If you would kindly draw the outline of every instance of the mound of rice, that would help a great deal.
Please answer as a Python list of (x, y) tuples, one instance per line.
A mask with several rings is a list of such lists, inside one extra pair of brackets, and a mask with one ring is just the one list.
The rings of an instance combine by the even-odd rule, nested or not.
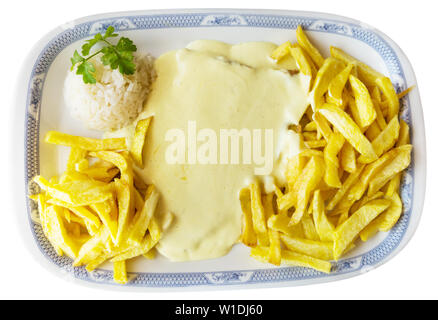
[(122, 75), (117, 69), (113, 70), (108, 66), (104, 66), (98, 58), (91, 60), (96, 70), (95, 74), (96, 84), (85, 84), (82, 79), (82, 75), (76, 75), (76, 70), (71, 71), (66, 78), (64, 85), (64, 97), (67, 105), (70, 110), (73, 117), (82, 121), (88, 128), (103, 131), (110, 131), (119, 129), (128, 125), (133, 122), (142, 110), (144, 102), (149, 92), (150, 87), (154, 77), (153, 64), (153, 58), (149, 55), (137, 55), (133, 58), (136, 65), (136, 72), (132, 75)]

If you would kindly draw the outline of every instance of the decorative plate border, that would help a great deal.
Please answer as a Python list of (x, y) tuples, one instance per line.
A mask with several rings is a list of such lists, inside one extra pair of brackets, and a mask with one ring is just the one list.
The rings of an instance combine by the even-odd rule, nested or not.
[[(39, 55), (33, 67), (28, 86), (25, 120), (25, 178), (26, 194), (35, 193), (37, 188), (30, 180), (39, 173), (39, 126), (42, 92), (46, 74), (56, 56), (67, 46), (74, 42), (106, 29), (107, 25), (113, 25), (118, 30), (132, 30), (178, 28), (238, 27), (251, 28), (294, 29), (301, 24), (305, 29), (319, 32), (339, 34), (359, 40), (373, 48), (383, 59), (398, 93), (406, 88), (407, 84), (401, 62), (391, 46), (378, 34), (358, 24), (337, 19), (320, 19), (310, 14), (296, 15), (223, 12), (204, 12), (200, 13), (186, 13), (133, 15), (99, 19), (70, 26), (50, 40)], [(127, 285), (134, 287), (156, 287), (163, 288), (197, 286), (211, 286), (297, 282), (304, 280), (317, 280), (328, 281), (334, 278), (339, 278), (367, 271), (380, 264), (396, 250), (404, 238), (411, 219), (413, 204), (414, 177), (413, 162), (402, 178), (401, 192), (404, 209), (400, 220), (377, 247), (366, 253), (350, 258), (341, 260), (334, 264), (332, 273), (328, 275), (311, 269), (296, 267), (281, 267), (273, 269), (242, 270), (214, 272), (170, 273), (130, 273), (131, 280)], [(70, 259), (66, 257), (59, 257), (43, 234), (41, 226), (32, 219), (37, 213), (37, 207), (31, 200), (27, 200), (27, 215), (34, 238), (43, 255), (62, 270), (78, 279), (90, 282), (114, 285), (112, 271), (99, 269), (89, 273), (82, 267), (73, 267)], [(411, 126), (411, 109), (408, 99), (403, 99), (401, 106), (401, 117)]]

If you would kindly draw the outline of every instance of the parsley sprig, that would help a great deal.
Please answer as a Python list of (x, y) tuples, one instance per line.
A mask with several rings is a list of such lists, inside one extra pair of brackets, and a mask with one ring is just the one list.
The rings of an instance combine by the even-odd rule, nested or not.
[[(120, 73), (129, 75), (134, 74), (136, 67), (133, 61), (133, 52), (137, 52), (137, 48), (134, 44), (133, 41), (125, 37), (121, 37), (115, 46), (107, 39), (119, 36), (114, 31), (114, 26), (109, 26), (103, 35), (99, 33), (95, 35), (93, 39), (86, 40), (86, 43), (82, 46), (81, 55), (76, 49), (73, 56), (70, 60), (72, 64), (71, 70), (73, 70), (76, 64), (78, 64), (76, 74), (82, 75), (84, 83), (89, 84), (95, 84), (96, 80), (94, 76), (95, 67), (89, 60), (97, 55), (102, 54), (101, 60), (104, 65), (109, 65), (113, 70), (118, 69)], [(104, 47), (90, 55), (91, 50), (97, 43), (102, 43)]]

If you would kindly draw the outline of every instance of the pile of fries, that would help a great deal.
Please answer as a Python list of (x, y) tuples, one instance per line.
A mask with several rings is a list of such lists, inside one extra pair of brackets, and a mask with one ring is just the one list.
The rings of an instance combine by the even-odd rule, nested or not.
[[(133, 165), (142, 166), (142, 149), (151, 118), (138, 121), (130, 151), (126, 145), (125, 138), (95, 139), (80, 137), (52, 131), (47, 133), (45, 141), (49, 143), (71, 147), (66, 170), (60, 177), (54, 177), (49, 180), (37, 175), (34, 180), (42, 190), (39, 194), (30, 197), (38, 202), (40, 223), (46, 236), (59, 256), (65, 254), (74, 260), (73, 266), (85, 266), (90, 272), (109, 259), (113, 263), (114, 273), (114, 281), (121, 284), (128, 283), (126, 260), (142, 255), (153, 259), (155, 246), (161, 238), (161, 230), (166, 226), (160, 226), (154, 216), (159, 196), (153, 185), (146, 186), (135, 173)], [(170, 223), (170, 215), (165, 223)]]
[(402, 203), (399, 193), (401, 174), (410, 164), (412, 146), (409, 139), (409, 127), (403, 120), (399, 120), (399, 101), (409, 90), (397, 95), (390, 79), (335, 47), (330, 47), (331, 57), (324, 58), (303, 32), (302, 27), (297, 27), (297, 43), (285, 42), (273, 52), (272, 57), (282, 66), (290, 65), (290, 61), (295, 61), (309, 94), (309, 107), (295, 131), (301, 135), (304, 148), (296, 157), (289, 159), (286, 173), (287, 185), (277, 187), (275, 193), (263, 194), (257, 182), (240, 191), (240, 198), (243, 217), (242, 243), (252, 248), (251, 256), (263, 262), (308, 267), (327, 273), (331, 271), (331, 260), (337, 260), (354, 247), (356, 238), (366, 241), (379, 231), (387, 232), (396, 224), (402, 213)]

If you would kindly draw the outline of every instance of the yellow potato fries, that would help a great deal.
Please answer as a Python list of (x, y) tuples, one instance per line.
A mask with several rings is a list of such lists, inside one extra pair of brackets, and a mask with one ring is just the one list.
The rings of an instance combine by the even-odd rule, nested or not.
[(331, 222), (327, 218), (324, 206), (324, 202), (322, 198), (320, 190), (316, 190), (314, 193), (312, 214), (315, 227), (316, 231), (318, 234), (321, 241), (332, 242), (334, 239), (333, 232), (334, 234), (334, 228)]
[(264, 209), (262, 203), (261, 192), (260, 187), (258, 183), (252, 183), (250, 186), (251, 206), (253, 221), (254, 229), (257, 235), (258, 240), (261, 245), (269, 245), (269, 238), (267, 229), (266, 225), (266, 221)]
[(332, 80), (329, 85), (327, 98), (329, 102), (338, 106), (339, 106), (343, 105), (344, 101), (343, 100), (343, 92), (346, 84), (350, 76), (350, 74), (354, 66), (353, 64), (347, 64), (349, 65), (335, 77)]
[(281, 239), (282, 243), (286, 246), (286, 248), (292, 251), (308, 255), (318, 259), (327, 260), (333, 260), (333, 242), (324, 242), (311, 240), (300, 238), (296, 238), (285, 235), (281, 235)]
[(240, 191), (240, 198), (241, 208), (243, 215), (242, 221), (242, 225), (241, 242), (247, 246), (251, 247), (255, 247), (257, 244), (257, 237), (254, 230), (253, 225), (251, 205), (251, 196), (250, 192), (248, 188), (245, 188)]
[(337, 155), (342, 148), (345, 141), (344, 137), (340, 133), (336, 133), (332, 133), (328, 141), (327, 145), (324, 150), (324, 157), (326, 168), (324, 179), (327, 185), (331, 187), (340, 188), (342, 185), (338, 173), (339, 166), (340, 168), (339, 161)]
[[(387, 232), (396, 224), (403, 212), (403, 206), (399, 193), (400, 182), (403, 172), (410, 164), (412, 147), (409, 136), (409, 125), (399, 118), (399, 100), (410, 90), (397, 94), (388, 78), (336, 47), (330, 47), (331, 57), (324, 59), (299, 26), (297, 30), (298, 44), (288, 42), (277, 49), (275, 54), (283, 57), (293, 55), (302, 76), (312, 77), (313, 85), (309, 97), (310, 106), (295, 131), (300, 134), (305, 148), (297, 155), (288, 159), (285, 172), (286, 183), (275, 187), (275, 194), (259, 194), (260, 188), (257, 184), (257, 198), (273, 200), (277, 205), (265, 207), (263, 219), (254, 219), (263, 223), (267, 218), (266, 230), (269, 236), (265, 243), (252, 241), (251, 256), (261, 262), (312, 268), (329, 274), (332, 260), (337, 260), (354, 248), (356, 239), (366, 241), (380, 231)], [(249, 206), (249, 189), (244, 188), (240, 197), (242, 209), (249, 218), (251, 213)], [(261, 210), (256, 202), (252, 209)]]
[(362, 127), (367, 127), (376, 119), (377, 115), (369, 92), (365, 85), (356, 77), (354, 75), (350, 75), (349, 80), (355, 99), (356, 105), (358, 109), (359, 115), (359, 125)]
[(62, 145), (70, 147), (74, 147), (79, 148), (90, 151), (111, 150), (126, 150), (126, 143), (125, 138), (98, 139), (87, 138), (85, 137), (75, 136), (55, 131), (49, 131), (45, 137), (45, 142), (53, 144)]
[[(312, 268), (325, 273), (330, 273), (331, 267), (330, 262), (315, 258), (311, 257), (312, 256), (302, 254), (288, 250), (282, 250), (281, 255), (281, 264), (291, 266), (295, 266)], [(269, 252), (269, 248), (265, 247), (259, 247), (251, 249), (251, 256), (258, 260), (262, 262), (268, 262)]]
[(302, 47), (311, 58), (318, 68), (321, 68), (324, 63), (325, 60), (313, 44), (311, 43), (306, 35), (303, 30), (301, 26), (298, 26), (296, 33), (299, 46)]
[(290, 49), (292, 48), (292, 44), (288, 41), (284, 43), (276, 48), (271, 55), (271, 58), (275, 60), (279, 61), (285, 57), (286, 56), (290, 54)]
[(333, 251), (335, 260), (337, 261), (347, 247), (364, 228), (381, 213), (390, 206), (391, 202), (389, 200), (381, 199), (377, 200), (373, 200), (369, 202), (362, 207), (357, 211), (336, 229), (335, 234), (335, 239)]
[(319, 108), (321, 99), (325, 93), (326, 93), (331, 82), (340, 71), (344, 68), (344, 64), (340, 61), (336, 59), (332, 58), (327, 58), (324, 62), (322, 66), (318, 71), (314, 83), (312, 90), (310, 93), (310, 99), (313, 110), (317, 110)]
[(126, 261), (118, 261), (113, 263), (114, 277), (114, 281), (117, 283), (122, 284), (126, 284), (128, 281), (127, 273), (126, 268)]
[(146, 118), (148, 119), (143, 119), (138, 121), (137, 126), (136, 124), (135, 132), (132, 143), (130, 152), (133, 159), (136, 165), (141, 168), (143, 167), (143, 158), (142, 154), (145, 140), (145, 137), (151, 121), (151, 118)]
[(354, 58), (346, 53), (340, 49), (335, 47), (331, 47), (330, 50), (331, 56), (338, 59), (343, 61), (348, 64), (349, 62), (357, 67), (358, 78), (363, 82), (369, 87), (375, 86), (377, 79), (384, 77), (382, 74), (376, 71), (364, 63)]
[(372, 142), (373, 147), (377, 155), (380, 156), (385, 152), (394, 146), (399, 136), (400, 127), (399, 122), (397, 117), (395, 116), (384, 129)]
[(376, 80), (377, 87), (378, 86), (382, 92), (388, 103), (388, 108), (387, 119), (392, 119), (393, 117), (398, 115), (399, 111), (399, 98), (396, 93), (391, 81), (388, 77), (381, 77)]
[[(94, 139), (74, 136), (52, 131), (47, 134), (45, 141), (71, 147), (66, 170), (59, 179), (55, 177), (49, 181), (38, 175), (33, 180), (39, 185), (42, 191), (36, 196), (30, 197), (38, 203), (41, 224), (44, 233), (59, 255), (65, 254), (74, 260), (73, 266), (84, 266), (90, 273), (106, 261), (113, 261), (114, 281), (122, 285), (129, 281), (125, 261), (142, 255), (150, 259), (154, 257), (151, 252), (161, 237), (161, 227), (154, 216), (155, 210), (159, 200), (159, 194), (152, 184), (148, 186), (137, 176), (135, 186), (132, 163), (143, 164), (139, 159), (133, 159), (141, 154), (147, 129), (150, 119), (146, 119), (145, 122), (139, 123), (134, 139), (133, 147), (130, 153), (126, 152), (125, 139)], [(164, 217), (163, 228), (171, 224), (171, 217)], [(136, 189), (137, 185), (142, 186), (144, 199), (140, 191)]]

